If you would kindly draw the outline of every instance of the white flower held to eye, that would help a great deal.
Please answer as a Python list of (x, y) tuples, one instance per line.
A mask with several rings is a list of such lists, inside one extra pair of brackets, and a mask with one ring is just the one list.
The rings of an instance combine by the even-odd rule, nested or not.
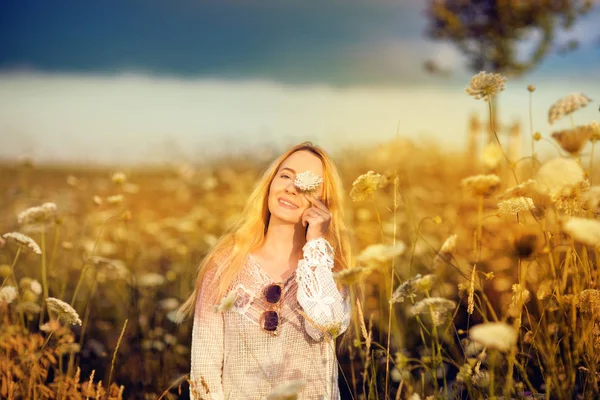
[(306, 191), (308, 192), (316, 190), (319, 186), (324, 181), (323, 178), (307, 170), (307, 171), (297, 174), (294, 180), (294, 185), (301, 191)]

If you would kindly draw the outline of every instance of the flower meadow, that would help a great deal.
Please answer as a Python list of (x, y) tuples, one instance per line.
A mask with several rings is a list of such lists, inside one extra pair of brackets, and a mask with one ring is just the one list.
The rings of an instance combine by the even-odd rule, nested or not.
[[(331, 151), (342, 173), (348, 198), (346, 214), (352, 229), (355, 257), (350, 268), (334, 274), (340, 286), (350, 286), (356, 313), (348, 340), (337, 340), (340, 384), (343, 399), (591, 399), (600, 398), (600, 273), (597, 266), (600, 255), (600, 177), (593, 162), (595, 145), (600, 137), (599, 123), (578, 120), (576, 111), (594, 101), (582, 93), (567, 94), (547, 110), (549, 123), (564, 122), (571, 128), (525, 134), (525, 142), (532, 152), (518, 158), (494, 129), (494, 100), (503, 90), (515, 90), (503, 75), (482, 73), (475, 75), (463, 96), (470, 95), (489, 116), (490, 126), (478, 151), (448, 152), (431, 143), (417, 143), (398, 138), (371, 148)], [(0, 167), (0, 399), (165, 399), (188, 398), (191, 320), (182, 320), (177, 308), (192, 291), (197, 265), (222, 233), (236, 220), (256, 180), (266, 166), (266, 158), (248, 157), (211, 162), (121, 171), (97, 168), (36, 166), (31, 160)], [(305, 385), (302, 381), (291, 381), (275, 387), (269, 399), (294, 399)], [(536, 153), (536, 142), (552, 142), (555, 152), (541, 156)], [(535, 104), (535, 87), (522, 88), (522, 92)], [(217, 307), (224, 309), (235, 299), (224, 298)]]

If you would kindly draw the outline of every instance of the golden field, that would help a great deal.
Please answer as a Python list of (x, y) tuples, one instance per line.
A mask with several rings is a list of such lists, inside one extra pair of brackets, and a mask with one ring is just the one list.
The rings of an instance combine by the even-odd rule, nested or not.
[[(353, 231), (355, 257), (353, 269), (336, 276), (340, 284), (357, 285), (356, 322), (352, 327), (355, 340), (339, 341), (340, 385), (344, 398), (392, 399), (541, 398), (545, 399), (599, 398), (600, 326), (599, 255), (600, 235), (600, 189), (595, 185), (590, 155), (600, 133), (594, 123), (550, 134), (527, 133), (527, 143), (548, 139), (561, 149), (551, 156), (514, 159), (497, 145), (497, 137), (491, 129), (489, 144), (464, 153), (447, 153), (432, 144), (396, 140), (370, 149), (333, 152), (347, 191), (346, 216)], [(15, 399), (122, 399), (187, 398), (191, 321), (178, 322), (177, 307), (191, 292), (197, 264), (238, 215), (267, 162), (249, 157), (244, 159), (226, 159), (207, 165), (178, 165), (153, 169), (117, 170), (38, 166), (30, 161), (0, 167), (0, 233), (5, 235), (0, 244), (0, 379), (0, 397)], [(560, 118), (577, 111), (564, 108)], [(21, 232), (27, 239), (5, 233)]]

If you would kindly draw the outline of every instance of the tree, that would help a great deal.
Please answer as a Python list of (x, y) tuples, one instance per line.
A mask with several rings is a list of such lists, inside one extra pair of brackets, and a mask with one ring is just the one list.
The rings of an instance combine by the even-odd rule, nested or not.
[[(577, 19), (591, 10), (593, 0), (429, 0), (427, 10), (428, 22), (427, 35), (435, 40), (450, 40), (468, 57), (470, 69), (476, 72), (483, 70), (490, 72), (499, 72), (508, 76), (519, 76), (537, 66), (551, 50), (557, 29), (570, 29)], [(537, 38), (530, 53), (522, 60), (517, 47), (530, 38)], [(571, 47), (577, 44), (571, 43)]]

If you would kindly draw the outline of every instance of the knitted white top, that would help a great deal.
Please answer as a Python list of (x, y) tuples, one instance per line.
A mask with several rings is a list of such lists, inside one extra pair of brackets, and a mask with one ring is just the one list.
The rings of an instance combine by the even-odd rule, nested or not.
[(272, 309), (272, 305), (265, 300), (263, 289), (274, 282), (249, 254), (243, 269), (231, 287), (237, 294), (233, 308), (218, 314), (208, 300), (210, 290), (217, 286), (213, 283), (215, 267), (207, 272), (196, 303), (192, 336), (190, 395), (192, 399), (266, 399), (276, 386), (293, 381), (301, 381), (305, 385), (297, 398), (302, 399), (340, 399), (334, 338), (346, 330), (350, 322), (351, 304), (346, 290), (338, 291), (332, 275), (333, 261), (333, 248), (325, 239), (319, 238), (307, 242), (303, 249), (303, 259), (299, 261), (296, 271), (284, 283), (279, 312), (279, 333), (275, 336), (261, 328), (260, 319), (264, 311)]

